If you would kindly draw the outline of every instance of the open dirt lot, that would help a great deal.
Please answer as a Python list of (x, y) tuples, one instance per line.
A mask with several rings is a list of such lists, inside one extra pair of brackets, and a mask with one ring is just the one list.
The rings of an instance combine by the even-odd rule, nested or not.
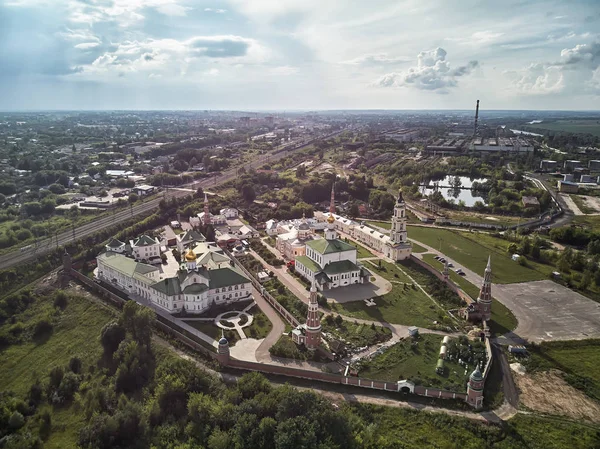
[(600, 423), (600, 404), (588, 397), (583, 393), (567, 384), (556, 370), (532, 374), (514, 375), (517, 386), (520, 391), (520, 400), (523, 405), (532, 410), (544, 413), (562, 415), (574, 419)]

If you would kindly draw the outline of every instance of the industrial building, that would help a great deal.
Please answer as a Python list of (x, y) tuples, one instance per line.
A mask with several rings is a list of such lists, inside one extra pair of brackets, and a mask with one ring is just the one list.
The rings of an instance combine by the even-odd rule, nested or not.
[(534, 149), (533, 144), (528, 140), (522, 137), (505, 137), (485, 138), (477, 137), (473, 139), (469, 148), (471, 151), (484, 152), (499, 152), (522, 153), (531, 153)]
[(578, 184), (574, 182), (564, 181), (558, 181), (558, 188), (559, 192), (564, 193), (577, 193), (579, 188)]
[(574, 170), (577, 168), (581, 168), (581, 161), (577, 160), (566, 160), (564, 163), (564, 169), (567, 170)]
[(388, 131), (382, 134), (382, 136), (395, 141), (400, 142), (407, 142), (412, 141), (419, 136), (420, 130), (416, 129), (398, 129), (396, 130)]

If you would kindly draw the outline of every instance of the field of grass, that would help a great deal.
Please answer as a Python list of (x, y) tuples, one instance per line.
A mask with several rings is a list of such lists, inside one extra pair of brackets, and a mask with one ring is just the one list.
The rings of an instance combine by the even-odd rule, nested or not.
[[(26, 311), (15, 317), (18, 322), (22, 322), (25, 327), (33, 325), (39, 318), (47, 314), (55, 314), (53, 331), (46, 340), (36, 342), (31, 340), (9, 346), (0, 352), (0, 390), (13, 391), (19, 397), (24, 397), (32, 384), (39, 378), (43, 379), (53, 367), (68, 365), (70, 359), (75, 356), (81, 359), (84, 373), (95, 366), (102, 351), (99, 339), (102, 327), (117, 317), (110, 310), (79, 296), (69, 296), (67, 307), (61, 312), (55, 312), (51, 295), (32, 304)], [(85, 415), (78, 409), (76, 404), (59, 407), (47, 405), (41, 407), (50, 411), (52, 416), (52, 431), (43, 448), (56, 449), (76, 447), (79, 431), (86, 423)], [(12, 326), (7, 321), (0, 329)]]
[(573, 217), (573, 224), (578, 224), (584, 226), (588, 226), (592, 228), (600, 228), (600, 215), (587, 216), (583, 215), (577, 215)]
[(414, 325), (421, 327), (434, 327), (433, 321), (440, 320), (440, 315), (445, 313), (430, 300), (421, 290), (414, 286), (409, 278), (393, 264), (383, 262), (381, 271), (371, 264), (366, 265), (368, 269), (391, 281), (393, 288), (391, 292), (379, 297), (374, 298), (376, 306), (367, 307), (363, 301), (356, 301), (342, 304), (336, 303), (330, 304), (332, 311), (346, 316), (382, 322), (387, 322), (395, 324)]
[(357, 257), (358, 259), (375, 257), (375, 255), (369, 251), (366, 247), (353, 241), (349, 240), (348, 243), (356, 247), (357, 249)]
[(272, 328), (272, 324), (265, 314), (256, 306), (249, 310), (249, 313), (253, 315), (254, 319), (252, 323), (249, 327), (243, 328), (243, 330), (247, 337), (250, 338), (260, 339), (264, 338), (271, 332)]
[(549, 274), (553, 271), (553, 267), (529, 261), (529, 267), (523, 267), (511, 259), (506, 250), (509, 243), (485, 233), (474, 233), (428, 227), (419, 227), (411, 226), (408, 231), (409, 237), (424, 243), (440, 251), (458, 263), (482, 275), (487, 264), (488, 255), (491, 255), (492, 261), (493, 281), (497, 283), (513, 283), (547, 279)]
[(334, 322), (333, 317), (322, 320), (323, 331), (333, 335), (337, 338), (342, 340), (353, 347), (361, 347), (370, 346), (390, 340), (392, 336), (391, 331), (387, 328), (380, 326), (373, 326), (365, 324), (355, 324), (351, 321), (345, 320), (339, 324)]
[[(212, 322), (199, 321), (193, 320), (184, 320), (187, 324), (193, 327), (203, 333), (216, 340), (220, 338), (222, 334), (222, 329), (217, 326)], [(230, 346), (234, 346), (240, 339), (239, 334), (234, 330), (225, 330), (223, 334), (227, 339)]]
[(369, 441), (371, 447), (394, 447), (394, 442), (402, 442), (400, 447), (412, 448), (511, 449), (589, 449), (598, 447), (600, 438), (596, 430), (591, 426), (573, 422), (519, 414), (504, 424), (502, 428), (476, 423), (466, 419), (402, 408), (352, 404), (351, 409), (366, 421), (373, 423), (374, 428)]
[[(74, 296), (69, 298), (67, 307), (57, 316), (53, 331), (47, 341), (37, 342), (30, 340), (20, 344), (11, 345), (0, 352), (0, 384), (4, 390), (10, 390), (21, 396), (25, 394), (34, 381), (55, 366), (65, 366), (73, 356), (80, 357), (85, 368), (94, 364), (101, 354), (99, 339), (102, 327), (114, 317), (110, 311), (84, 298)], [(33, 324), (38, 317), (48, 313), (53, 313), (54, 307), (52, 301), (49, 297), (47, 300), (40, 300), (35, 303), (25, 312), (17, 318), (26, 327)], [(11, 326), (8, 322), (1, 327)]]
[(367, 220), (366, 223), (369, 225), (376, 226), (385, 229), (390, 230), (391, 228), (391, 224), (390, 222), (380, 221), (371, 220)]
[(559, 120), (551, 122), (547, 122), (526, 126), (524, 127), (530, 130), (543, 130), (585, 134), (589, 134), (600, 137), (600, 121), (596, 119), (576, 119), (574, 120)]
[(496, 216), (489, 214), (481, 214), (460, 212), (452, 211), (448, 211), (448, 216), (453, 220), (463, 221), (475, 223), (482, 223), (500, 225), (510, 225), (515, 224), (519, 221), (519, 217), (507, 216)]
[(415, 242), (412, 242), (412, 252), (415, 253), (422, 253), (427, 252), (427, 249)]
[[(498, 301), (493, 301), (492, 306), (492, 314), (490, 326), (491, 331), (496, 334), (504, 334), (517, 328), (518, 322), (515, 316), (508, 308)], [(479, 292), (479, 288), (471, 283), (463, 277), (457, 274), (451, 269), (450, 272), (450, 279), (462, 289), (466, 293), (474, 299), (478, 298)], [(434, 258), (434, 254), (427, 254), (423, 256), (423, 260), (436, 269), (443, 271), (443, 264)]]
[(573, 386), (581, 390), (593, 399), (600, 401), (600, 339), (590, 339), (590, 340), (555, 342), (545, 342), (539, 345), (528, 347), (530, 357), (524, 363), (529, 371), (545, 371), (551, 369), (559, 369), (565, 373), (565, 380)]
[(437, 374), (436, 369), (441, 343), (443, 336), (431, 334), (421, 334), (415, 342), (412, 338), (404, 339), (370, 360), (362, 363), (359, 372), (360, 376), (368, 379), (392, 381), (407, 379), (412, 381), (419, 385), (435, 387), (451, 391), (464, 392), (468, 378), (469, 369), (465, 375), (465, 368), (454, 361), (446, 360), (444, 374)]
[(583, 214), (593, 214), (598, 212), (598, 210), (588, 205), (588, 204), (584, 197), (577, 195), (570, 195), (570, 197)]

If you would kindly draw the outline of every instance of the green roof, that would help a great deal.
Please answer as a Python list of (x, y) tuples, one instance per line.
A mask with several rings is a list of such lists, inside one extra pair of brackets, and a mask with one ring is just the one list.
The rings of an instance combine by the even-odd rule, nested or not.
[(174, 277), (172, 278), (168, 278), (160, 281), (151, 286), (156, 290), (168, 296), (178, 295), (182, 292), (178, 277)]
[(124, 243), (115, 238), (112, 238), (106, 245), (107, 247), (116, 248), (120, 247), (124, 245)]
[(321, 272), (315, 275), (315, 280), (321, 284), (325, 284), (326, 283), (331, 282), (331, 280), (328, 275), (324, 272)]
[(187, 231), (183, 234), (181, 236), (180, 241), (184, 242), (191, 241), (202, 242), (206, 241), (205, 237), (200, 233), (192, 229)]
[(134, 242), (135, 247), (136, 246), (147, 246), (156, 245), (157, 243), (155, 240), (150, 237), (146, 235), (143, 235)]
[(96, 257), (101, 260), (105, 263), (105, 264), (122, 273), (132, 278), (136, 274), (145, 274), (159, 270), (154, 266), (138, 262), (133, 259), (117, 253), (111, 252), (106, 252)]
[(340, 261), (332, 262), (326, 265), (323, 270), (326, 274), (331, 275), (350, 272), (354, 271), (358, 271), (361, 269), (357, 265), (352, 262), (348, 260), (343, 260), (345, 261)]
[(297, 264), (299, 262), (300, 263), (309, 270), (314, 273), (321, 271), (321, 267), (315, 262), (313, 260), (306, 256), (297, 256), (295, 260)]
[(307, 242), (306, 246), (308, 246), (315, 251), (321, 254), (329, 254), (339, 252), (357, 250), (354, 246), (344, 242), (338, 239), (329, 240), (325, 239), (318, 239)]
[(183, 293), (186, 294), (201, 293), (209, 289), (208, 288), (205, 284), (201, 284), (199, 283), (197, 284), (193, 284), (188, 286), (184, 288)]
[(210, 278), (210, 289), (219, 288), (240, 284), (247, 283), (250, 281), (247, 278), (236, 271), (228, 267), (223, 268), (215, 269), (207, 271)]

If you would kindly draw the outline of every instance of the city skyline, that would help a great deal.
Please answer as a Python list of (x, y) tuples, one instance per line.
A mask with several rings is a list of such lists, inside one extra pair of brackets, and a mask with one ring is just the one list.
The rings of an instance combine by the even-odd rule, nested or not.
[(479, 2), (381, 2), (376, 9), (364, 2), (262, 1), (115, 0), (111, 1), (79, 0), (50, 1), (38, 0), (4, 0), (0, 5), (0, 110), (46, 109), (279, 110), (393, 109), (398, 110), (439, 109), (471, 109), (477, 97), (487, 109), (597, 110), (600, 97), (600, 7), (594, 1), (560, 2), (508, 2), (501, 6)]

